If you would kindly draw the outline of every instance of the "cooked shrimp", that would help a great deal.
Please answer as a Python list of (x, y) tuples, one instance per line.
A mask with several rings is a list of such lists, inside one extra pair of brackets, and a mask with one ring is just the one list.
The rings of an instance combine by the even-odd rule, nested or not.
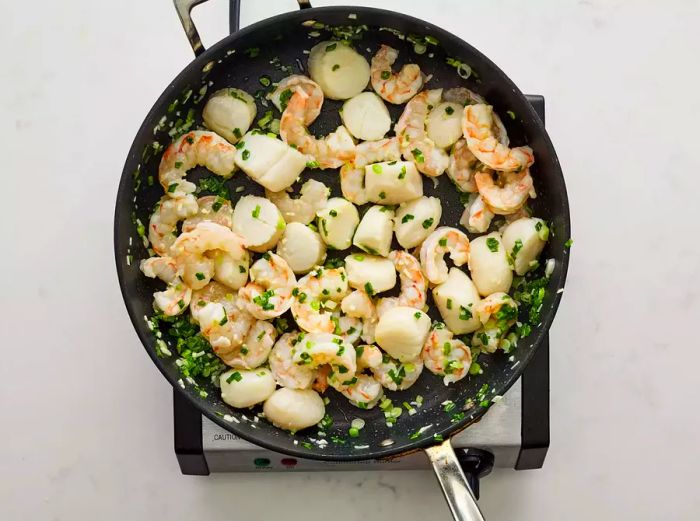
[(201, 165), (218, 175), (226, 178), (231, 176), (235, 170), (234, 158), (236, 150), (234, 146), (214, 132), (206, 131), (192, 131), (185, 134), (168, 146), (163, 154), (159, 167), (159, 181), (169, 197), (182, 197), (195, 191), (196, 185), (184, 179), (187, 171), (195, 166)]
[(471, 194), (469, 201), (466, 205), (460, 220), (460, 224), (466, 228), (470, 233), (483, 233), (487, 231), (495, 215), (485, 204), (480, 194)]
[(347, 277), (344, 268), (327, 269), (319, 267), (303, 277), (298, 281), (297, 287), (292, 291), (293, 299), (291, 306), (292, 314), (299, 327), (310, 333), (332, 333), (335, 328), (332, 312), (340, 301), (347, 295), (349, 291)]
[(405, 363), (400, 362), (386, 354), (383, 354), (382, 363), (371, 369), (376, 379), (380, 382), (382, 386), (392, 391), (408, 389), (416, 382), (422, 372), (424, 364), (420, 357)]
[(426, 239), (421, 246), (420, 255), (421, 264), (424, 272), (429, 281), (434, 284), (439, 284), (445, 281), (448, 275), (448, 269), (444, 259), (444, 255), (449, 252), (450, 257), (456, 266), (460, 266), (466, 263), (469, 258), (470, 244), (468, 237), (458, 229), (449, 227), (439, 227), (432, 233)]
[[(476, 93), (464, 87), (458, 87), (444, 91), (443, 96), (443, 100), (458, 103), (465, 105), (486, 104), (485, 99)], [(497, 140), (503, 145), (507, 147), (509, 144), (509, 138), (505, 127), (501, 119), (496, 112), (492, 112), (493, 120), (492, 131)]]
[(207, 256), (193, 255), (187, 255), (179, 258), (178, 263), (182, 273), (181, 277), (184, 283), (194, 290), (200, 289), (207, 285), (213, 277), (215, 272), (214, 260)]
[(356, 205), (363, 205), (367, 203), (368, 199), (364, 184), (364, 168), (358, 168), (354, 163), (345, 163), (340, 170), (340, 184), (343, 197)]
[(198, 211), (193, 215), (184, 220), (182, 226), (182, 231), (185, 232), (191, 231), (201, 222), (207, 221), (216, 223), (230, 229), (232, 225), (233, 210), (230, 201), (217, 196), (205, 196), (197, 199)]
[(221, 358), (226, 364), (232, 367), (241, 367), (245, 369), (254, 369), (266, 362), (273, 346), (277, 335), (275, 327), (269, 322), (262, 320), (257, 320), (248, 331), (240, 348), (230, 355)]
[(289, 91), (285, 96), (290, 96), (298, 90), (303, 90), (309, 97), (306, 106), (304, 117), (304, 123), (307, 127), (319, 116), (324, 100), (324, 96), (322, 88), (315, 82), (309, 78), (303, 75), (291, 75), (281, 80), (273, 92), (269, 93), (266, 97), (283, 113), (286, 107), (281, 99), (284, 92)]
[(353, 344), (359, 340), (363, 330), (363, 323), (361, 319), (348, 316), (337, 316), (337, 326), (335, 330), (335, 333), (342, 337), (348, 344)]
[(334, 373), (338, 373), (339, 377), (350, 379), (356, 374), (356, 353), (354, 347), (343, 340), (340, 336), (328, 333), (309, 333), (295, 347), (292, 357), (294, 363), (312, 368), (316, 368), (326, 364), (330, 365)]
[[(362, 409), (371, 409), (377, 405), (384, 395), (382, 385), (372, 376), (365, 374), (359, 374), (347, 380), (340, 381), (338, 378), (329, 378), (329, 383), (340, 382), (333, 387), (349, 400), (352, 405)], [(333, 373), (334, 377), (339, 377), (338, 373)]]
[(528, 146), (512, 148), (502, 144), (494, 134), (494, 126), (493, 107), (485, 104), (466, 105), (462, 124), (464, 137), (471, 152), (485, 165), (495, 170), (508, 172), (525, 170), (533, 164), (534, 160), (532, 149)]
[(414, 161), (418, 170), (428, 176), (433, 177), (441, 175), (447, 168), (449, 164), (449, 158), (446, 152), (437, 146), (427, 135), (425, 124), (430, 108), (438, 104), (441, 99), (442, 89), (434, 89), (421, 92), (411, 99), (406, 106), (395, 128), (402, 154), (405, 160)]
[(472, 193), (478, 191), (475, 183), (474, 176), (480, 163), (472, 153), (467, 146), (465, 139), (459, 139), (452, 149), (449, 158), (449, 165), (447, 169), (448, 176), (461, 191)]
[(210, 343), (215, 353), (228, 365), (245, 367), (248, 362), (254, 361), (253, 359), (246, 361), (242, 360), (240, 348), (254, 324), (255, 320), (250, 314), (246, 312), (239, 297), (227, 287), (217, 282), (210, 282), (207, 286), (193, 293), (190, 311), (194, 319), (199, 323), (202, 334)]
[(276, 254), (268, 252), (251, 266), (249, 272), (251, 282), (239, 289), (239, 295), (243, 300), (244, 306), (250, 314), (259, 319), (268, 319), (276, 317), (284, 313), (290, 308), (292, 301), (292, 291), (296, 284), (296, 278), (293, 272), (285, 260)]
[(533, 181), (528, 168), (520, 172), (505, 172), (498, 174), (498, 181), (494, 180), (493, 175), (488, 173), (476, 173), (475, 178), (478, 191), (484, 201), (494, 214), (507, 215), (516, 212), (523, 207), (529, 197), (535, 195)]
[(316, 371), (316, 375), (312, 384), (312, 389), (320, 393), (324, 393), (327, 389), (329, 385), (328, 378), (331, 372), (331, 366), (327, 364), (318, 367)]
[(383, 355), (380, 349), (376, 346), (372, 344), (366, 344), (355, 347), (356, 351), (357, 371), (359, 372), (365, 369), (370, 369), (378, 367), (382, 363)]
[(235, 259), (242, 259), (247, 255), (242, 238), (230, 229), (214, 222), (210, 222), (204, 221), (197, 224), (193, 230), (181, 234), (176, 240), (171, 248), (171, 253), (179, 262), (181, 257), (192, 255), (202, 256), (207, 252), (215, 250), (220, 250), (230, 255)]
[(406, 251), (402, 250), (396, 250), (389, 253), (389, 258), (393, 263), (400, 278), (401, 289), (398, 299), (397, 304), (401, 306), (407, 306), (422, 310), (426, 304), (428, 283), (421, 269), (419, 261), (412, 255)]
[(357, 205), (365, 204), (368, 200), (364, 185), (364, 167), (368, 164), (385, 161), (396, 161), (400, 159), (401, 155), (397, 138), (393, 137), (375, 141), (366, 141), (357, 145), (355, 159), (353, 163), (347, 163), (342, 166), (340, 172), (340, 182), (343, 195), (346, 199)]
[(500, 319), (505, 318), (507, 323), (517, 318), (517, 304), (507, 293), (502, 292), (498, 292), (487, 296), (476, 304), (476, 312), (482, 324), (486, 324), (492, 316), (496, 315), (507, 306), (507, 312), (494, 317)]
[(446, 328), (434, 328), (430, 333), (421, 352), (421, 357), (429, 371), (436, 375), (444, 376), (443, 381), (445, 385), (461, 380), (467, 375), (472, 359), (470, 349), (460, 340), (454, 338), (452, 332)]
[(516, 323), (518, 314), (517, 307), (517, 303), (506, 293), (498, 292), (488, 296), (477, 304), (476, 311), (483, 327), (474, 333), (472, 340), (472, 345), (485, 352), (494, 353), (501, 344), (509, 329)]
[(169, 283), (173, 283), (181, 277), (181, 268), (170, 256), (165, 256), (161, 257), (152, 257), (140, 261), (140, 269), (144, 275), (150, 278), (158, 278), (164, 282)]
[(182, 197), (172, 198), (164, 195), (157, 204), (153, 213), (150, 218), (149, 224), (148, 237), (152, 247), (157, 254), (162, 255), (166, 255), (177, 237), (177, 223), (181, 220), (185, 219), (194, 215), (198, 212), (198, 206), (197, 201), (192, 194), (188, 194)]
[(357, 289), (342, 299), (341, 306), (341, 310), (349, 317), (356, 317), (361, 320), (361, 336), (364, 341), (370, 343), (374, 343), (374, 331), (378, 318), (375, 306), (370, 297), (363, 290)]
[(292, 358), (296, 345), (304, 339), (304, 333), (293, 332), (284, 334), (278, 339), (269, 355), (269, 361), (270, 369), (276, 382), (281, 386), (296, 389), (309, 389), (316, 375), (316, 371), (305, 365), (299, 365), (293, 362)]
[(325, 207), (330, 191), (326, 185), (311, 178), (303, 184), (298, 198), (291, 198), (288, 191), (272, 192), (266, 189), (265, 195), (279, 210), (287, 223), (296, 222), (308, 224), (316, 217), (316, 212)]
[(352, 138), (344, 126), (339, 126), (336, 131), (321, 139), (318, 139), (309, 133), (304, 123), (310, 100), (309, 95), (302, 90), (297, 90), (292, 96), (281, 118), (280, 127), (280, 134), (283, 140), (290, 145), (295, 146), (300, 152), (313, 156), (321, 169), (341, 167), (345, 162), (353, 161), (355, 157), (355, 145)]
[(485, 99), (478, 94), (464, 87), (458, 87), (445, 90), (442, 97), (444, 101), (458, 103), (462, 105), (467, 105), (485, 103)]
[(355, 164), (359, 167), (363, 167), (369, 164), (385, 161), (396, 161), (401, 158), (401, 154), (399, 146), (399, 142), (396, 136), (375, 141), (365, 141), (357, 145), (356, 150)]
[(191, 301), (192, 289), (181, 282), (177, 282), (168, 285), (167, 290), (154, 293), (154, 306), (159, 309), (167, 316), (173, 316), (181, 314)]
[(415, 64), (405, 64), (398, 73), (392, 72), (392, 67), (398, 56), (398, 51), (386, 45), (382, 45), (371, 61), (371, 83), (374, 90), (385, 100), (393, 104), (403, 104), (417, 94), (423, 86), (424, 79), (419, 66)]

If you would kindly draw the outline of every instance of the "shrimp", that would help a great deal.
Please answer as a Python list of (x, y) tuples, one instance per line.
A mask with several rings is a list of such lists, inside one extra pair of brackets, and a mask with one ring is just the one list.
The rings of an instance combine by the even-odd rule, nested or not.
[(283, 140), (290, 145), (296, 147), (300, 152), (313, 156), (321, 169), (338, 168), (346, 162), (355, 160), (355, 145), (351, 136), (345, 127), (341, 125), (335, 131), (324, 138), (318, 139), (309, 133), (304, 123), (309, 103), (310, 96), (304, 90), (297, 90), (292, 96), (281, 118), (280, 127), (280, 134)]
[(336, 323), (336, 327), (334, 333), (342, 337), (348, 344), (353, 344), (359, 340), (363, 330), (363, 325), (361, 320), (357, 318), (348, 316), (341, 316), (337, 313), (334, 313), (333, 319)]
[(356, 353), (354, 347), (343, 340), (340, 336), (328, 333), (312, 333), (307, 335), (297, 345), (292, 355), (293, 362), (313, 369), (326, 364), (331, 365), (332, 373), (329, 377), (329, 384), (334, 373), (339, 374), (338, 378), (349, 379), (356, 374)]
[(395, 130), (404, 159), (413, 161), (420, 172), (432, 178), (443, 174), (449, 165), (449, 158), (446, 152), (437, 146), (427, 135), (425, 123), (430, 108), (438, 104), (441, 99), (442, 89), (435, 89), (420, 92), (408, 102), (400, 118), (395, 126)]
[(371, 61), (371, 83), (374, 90), (385, 100), (393, 104), (403, 104), (417, 94), (423, 86), (424, 78), (419, 66), (415, 64), (405, 64), (398, 73), (394, 73), (391, 68), (398, 56), (398, 51), (386, 45), (381, 45)]
[(447, 170), (448, 176), (462, 192), (468, 192), (472, 193), (477, 191), (474, 175), (480, 163), (472, 153), (467, 146), (465, 139), (459, 139), (452, 149), (449, 158), (449, 164)]
[(382, 386), (392, 391), (408, 389), (416, 382), (423, 370), (424, 364), (420, 357), (408, 362), (400, 362), (386, 354), (383, 354), (381, 363), (375, 367), (371, 368), (373, 375)]
[(175, 316), (181, 314), (191, 301), (192, 289), (181, 282), (168, 284), (167, 290), (154, 293), (154, 306), (159, 309), (167, 316)]
[(486, 324), (492, 316), (499, 320), (507, 319), (504, 324), (512, 325), (517, 317), (517, 303), (506, 293), (502, 292), (498, 292), (487, 296), (476, 304), (476, 312), (482, 324)]
[(382, 363), (383, 357), (381, 350), (376, 346), (372, 344), (365, 344), (355, 347), (356, 353), (357, 368), (358, 372), (367, 369), (377, 368)]
[(444, 259), (444, 254), (449, 252), (450, 257), (456, 266), (461, 266), (469, 260), (470, 242), (467, 236), (458, 229), (449, 227), (439, 227), (426, 238), (421, 247), (420, 254), (421, 265), (426, 276), (431, 283), (435, 284), (439, 284), (445, 281), (448, 276), (448, 269)]
[(149, 222), (148, 237), (154, 251), (159, 255), (166, 255), (177, 237), (177, 223), (181, 220), (192, 216), (196, 214), (198, 210), (197, 200), (190, 193), (182, 197), (174, 198), (163, 196), (155, 208)]
[(296, 389), (307, 389), (311, 387), (313, 381), (316, 376), (316, 371), (305, 365), (299, 365), (293, 362), (292, 357), (296, 351), (296, 347), (304, 338), (304, 333), (290, 332), (282, 335), (273, 346), (269, 356), (269, 361), (270, 369), (275, 380), (280, 386)]
[[(380, 402), (384, 395), (382, 385), (372, 376), (365, 374), (359, 374), (347, 380), (342, 381), (336, 389), (349, 400), (351, 404), (361, 409), (372, 409)], [(332, 378), (328, 380), (332, 386), (334, 381)]]
[(498, 182), (495, 181), (492, 174), (488, 173), (476, 173), (475, 178), (477, 188), (483, 200), (493, 213), (501, 215), (507, 215), (516, 212), (523, 207), (529, 197), (537, 196), (534, 190), (533, 181), (528, 168), (520, 172), (506, 172), (498, 174)]
[(144, 275), (150, 278), (158, 278), (164, 282), (168, 283), (172, 283), (178, 280), (181, 276), (181, 268), (170, 256), (164, 256), (160, 257), (153, 257), (146, 259), (140, 261), (140, 269)]
[(303, 184), (300, 191), (300, 197), (296, 198), (291, 198), (288, 191), (274, 192), (265, 189), (265, 195), (280, 211), (286, 223), (297, 222), (304, 224), (309, 224), (316, 216), (316, 212), (325, 207), (327, 201), (331, 190), (324, 184), (311, 178)]
[(217, 282), (211, 282), (203, 288), (193, 293), (190, 309), (192, 316), (199, 324), (203, 335), (210, 343), (215, 353), (226, 363), (233, 366), (238, 365), (245, 367), (252, 359), (243, 361), (239, 358), (241, 354), (238, 349), (244, 342), (255, 322), (254, 318), (245, 311), (239, 297), (226, 286)]
[[(266, 97), (283, 113), (286, 108), (286, 104), (290, 96), (295, 92), (302, 89), (309, 97), (306, 106), (306, 110), (304, 116), (304, 124), (307, 126), (316, 120), (321, 111), (324, 100), (324, 95), (320, 86), (308, 77), (301, 75), (291, 75), (281, 80), (273, 92), (269, 93)], [(282, 100), (283, 95), (288, 99)]]
[(223, 362), (232, 367), (241, 367), (247, 369), (254, 369), (266, 362), (273, 346), (277, 335), (275, 327), (269, 322), (262, 320), (257, 320), (248, 331), (241, 346), (231, 355), (226, 357), (222, 357)]
[(361, 319), (361, 336), (364, 341), (370, 343), (374, 342), (374, 331), (378, 318), (375, 306), (370, 297), (362, 290), (356, 289), (342, 299), (341, 304), (341, 310), (349, 317)]
[(318, 367), (316, 371), (316, 375), (314, 381), (312, 385), (312, 389), (320, 393), (325, 393), (329, 385), (328, 378), (331, 372), (331, 366), (327, 364)]
[(471, 351), (461, 340), (455, 339), (453, 334), (448, 328), (434, 328), (429, 334), (421, 352), (421, 357), (427, 369), (435, 375), (444, 376), (443, 381), (445, 385), (458, 381), (467, 376), (472, 360)]
[(207, 221), (216, 223), (230, 229), (232, 228), (232, 220), (233, 210), (230, 201), (217, 196), (205, 196), (197, 199), (198, 211), (193, 215), (184, 220), (182, 226), (182, 231), (185, 232), (191, 231), (201, 222)]
[(291, 306), (292, 315), (300, 328), (310, 333), (332, 333), (336, 326), (333, 318), (332, 312), (340, 301), (348, 294), (349, 290), (347, 276), (344, 268), (337, 268), (327, 269), (319, 267), (303, 277), (298, 281), (297, 287), (292, 291), (293, 300)]
[(215, 272), (214, 260), (205, 255), (191, 255), (181, 257), (178, 261), (182, 274), (181, 277), (184, 283), (194, 290), (200, 289), (207, 285), (213, 277)]
[(236, 150), (234, 146), (214, 132), (206, 131), (191, 131), (182, 136), (169, 145), (163, 154), (159, 167), (159, 181), (169, 197), (182, 197), (195, 191), (196, 185), (184, 179), (188, 170), (199, 165), (204, 166), (214, 173), (225, 178), (230, 177), (236, 169), (234, 158)]
[(375, 141), (366, 141), (361, 143), (356, 146), (356, 153), (354, 163), (347, 163), (342, 166), (340, 172), (340, 182), (343, 195), (346, 199), (357, 205), (362, 205), (368, 202), (367, 196), (364, 185), (364, 167), (368, 164), (384, 161), (396, 161), (400, 159), (401, 155), (397, 138), (393, 137)]
[(229, 228), (223, 226), (214, 222), (203, 221), (197, 224), (193, 230), (183, 233), (176, 239), (171, 248), (171, 255), (179, 262), (181, 258), (194, 255), (202, 255), (209, 251), (220, 250), (230, 255), (237, 260), (244, 259), (247, 254), (244, 245), (243, 239)]
[(480, 194), (471, 194), (469, 200), (461, 217), (460, 224), (466, 228), (470, 233), (483, 233), (487, 231), (495, 215), (485, 204)]
[(444, 91), (443, 96), (443, 101), (458, 103), (464, 106), (467, 105), (485, 103), (485, 99), (478, 94), (464, 87), (456, 87)]
[(286, 261), (275, 253), (268, 252), (251, 266), (249, 272), (251, 282), (239, 289), (239, 295), (242, 299), (246, 309), (250, 314), (259, 319), (269, 319), (279, 316), (288, 310), (292, 303), (292, 291), (296, 284), (296, 277)]
[(427, 299), (427, 290), (428, 284), (422, 271), (419, 261), (412, 255), (406, 251), (402, 250), (394, 250), (389, 254), (389, 258), (393, 263), (400, 278), (401, 289), (397, 303), (398, 305), (412, 307), (421, 310), (425, 307)]
[(369, 164), (385, 161), (396, 161), (400, 159), (401, 155), (398, 138), (394, 137), (372, 141), (366, 141), (357, 145), (356, 150), (355, 165), (359, 167), (363, 167)]
[(512, 148), (502, 144), (494, 134), (494, 126), (493, 107), (485, 104), (466, 105), (462, 122), (463, 133), (470, 151), (486, 166), (495, 170), (508, 172), (525, 170), (533, 164), (534, 160), (532, 149), (527, 146)]
[(475, 332), (472, 338), (472, 345), (485, 352), (492, 353), (496, 351), (501, 344), (503, 338), (511, 327), (516, 323), (518, 312), (518, 304), (506, 293), (498, 292), (490, 295), (480, 301), (475, 308), (478, 316), (483, 325), (481, 329)]

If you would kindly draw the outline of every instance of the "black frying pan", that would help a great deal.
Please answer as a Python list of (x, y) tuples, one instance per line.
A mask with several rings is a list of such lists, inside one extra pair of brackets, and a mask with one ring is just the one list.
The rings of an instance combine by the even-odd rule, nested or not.
[[(298, 0), (302, 10), (278, 15), (236, 32), (205, 51), (190, 17), (190, 8), (206, 0), (175, 0), (175, 4), (196, 57), (166, 88), (141, 125), (126, 160), (117, 196), (115, 216), (115, 252), (119, 282), (130, 318), (147, 352), (166, 379), (209, 419), (243, 439), (278, 452), (304, 458), (335, 461), (386, 458), (421, 449), (428, 453), (456, 519), (482, 519), (448, 439), (480, 418), (488, 410), (475, 400), (484, 383), (489, 385), (488, 397), (503, 395), (520, 376), (550, 328), (560, 299), (568, 264), (568, 252), (564, 243), (570, 237), (569, 210), (564, 180), (556, 154), (542, 123), (519, 89), (494, 63), (464, 41), (432, 24), (399, 13), (364, 7), (334, 7), (311, 9), (309, 3)], [(528, 337), (521, 340), (511, 359), (502, 353), (479, 357), (483, 372), (448, 387), (425, 370), (416, 384), (407, 391), (388, 393), (397, 405), (422, 394), (425, 402), (417, 415), (403, 414), (392, 428), (387, 426), (380, 410), (359, 410), (330, 390), (327, 410), (335, 420), (327, 435), (346, 435), (352, 418), (363, 418), (367, 424), (358, 437), (343, 444), (330, 443), (322, 449), (309, 441), (317, 435), (314, 428), (292, 436), (265, 422), (250, 422), (222, 402), (217, 389), (204, 381), (200, 383), (209, 395), (203, 399), (191, 384), (181, 389), (175, 357), (163, 358), (157, 356), (154, 337), (143, 317), (153, 315), (152, 296), (161, 284), (141, 275), (137, 260), (148, 257), (133, 220), (148, 223), (149, 213), (163, 192), (157, 180), (158, 146), (167, 146), (171, 139), (165, 129), (153, 132), (164, 115), (173, 120), (193, 109), (195, 126), (201, 124), (201, 109), (207, 97), (198, 95), (204, 85), (210, 93), (230, 85), (252, 92), (262, 88), (258, 80), (264, 73), (276, 81), (289, 74), (270, 65), (271, 58), (278, 57), (280, 64), (292, 66), (294, 73), (303, 72), (307, 57), (302, 51), (331, 36), (324, 28), (316, 38), (302, 22), (313, 20), (332, 26), (365, 24), (369, 27), (353, 45), (369, 59), (382, 42), (400, 50), (399, 65), (407, 60), (420, 64), (421, 70), (434, 77), (429, 84), (444, 87), (465, 86), (484, 96), (501, 116), (511, 110), (517, 117), (504, 119), (512, 144), (532, 146), (536, 160), (532, 171), (539, 197), (530, 203), (536, 215), (552, 223), (553, 234), (541, 258), (554, 258), (556, 263), (547, 288), (540, 322)], [(443, 207), (442, 223), (456, 225), (464, 208), (453, 185), (443, 176), (436, 188), (430, 179), (425, 179), (425, 194), (439, 196)], [(323, 112), (311, 129), (316, 135), (327, 134), (339, 124), (339, 102), (326, 100)], [(421, 55), (413, 53), (413, 44), (379, 27), (392, 28), (406, 34), (431, 35), (440, 42)], [(239, 171), (228, 183), (231, 187), (244, 185), (246, 194), (263, 194), (262, 188)], [(331, 185), (334, 195), (341, 194), (336, 172), (316, 170), (309, 175)], [(452, 56), (470, 65), (475, 73), (464, 81), (445, 60)], [(187, 178), (196, 180), (207, 172), (201, 167), (190, 172)], [(442, 404), (449, 399), (459, 408), (446, 413)], [(396, 121), (403, 107), (391, 107), (392, 120)], [(225, 421), (223, 414), (235, 416), (241, 423)], [(461, 411), (467, 400), (475, 401), (477, 405)], [(429, 424), (431, 428), (416, 437), (415, 432)], [(259, 49), (259, 56), (250, 57), (252, 48)], [(266, 110), (259, 102), (259, 117)], [(156, 180), (152, 185), (147, 180), (150, 175)], [(232, 191), (234, 205), (238, 195)]]

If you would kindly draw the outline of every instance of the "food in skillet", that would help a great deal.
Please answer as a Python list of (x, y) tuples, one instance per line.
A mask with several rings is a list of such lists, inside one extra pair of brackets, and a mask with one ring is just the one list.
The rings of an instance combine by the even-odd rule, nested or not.
[[(391, 69), (399, 53), (383, 44), (370, 61), (342, 42), (328, 41), (317, 44), (309, 53), (309, 77), (297, 74), (281, 79), (267, 95), (281, 117), (267, 122), (269, 132), (251, 128), (258, 111), (253, 96), (232, 86), (211, 94), (202, 112), (206, 130), (191, 130), (173, 141), (162, 155), (158, 176), (165, 193), (152, 213), (147, 233), (155, 255), (140, 262), (144, 275), (164, 281), (166, 288), (154, 294), (154, 307), (164, 318), (189, 314), (213, 352), (229, 369), (217, 375), (223, 401), (235, 408), (246, 408), (262, 403), (266, 418), (280, 428), (295, 431), (317, 424), (325, 415), (323, 395), (330, 387), (361, 409), (371, 409), (383, 400), (385, 392), (408, 389), (426, 369), (450, 385), (479, 372), (476, 356), (514, 348), (519, 304), (511, 295), (514, 278), (535, 269), (548, 237), (547, 223), (530, 215), (525, 203), (536, 195), (530, 169), (535, 160), (530, 147), (510, 147), (505, 126), (486, 100), (466, 88), (426, 88), (429, 81), (415, 64), (405, 64), (397, 73)], [(199, 164), (226, 181), (240, 170), (264, 188), (265, 197), (241, 193), (235, 202), (215, 195), (196, 197), (197, 185), (187, 180), (187, 171)], [(465, 196), (465, 209), (460, 223), (442, 222), (442, 201), (424, 193), (424, 178), (440, 178), (444, 173)], [(322, 112), (325, 98), (343, 101), (340, 117), (343, 124), (324, 137), (316, 137), (307, 129)], [(326, 184), (306, 174), (318, 168), (329, 178), (340, 175), (341, 193), (332, 194)], [(405, 107), (394, 128), (385, 102)], [(443, 321), (430, 323), (429, 296)], [(297, 195), (291, 191), (295, 182), (301, 187)]]

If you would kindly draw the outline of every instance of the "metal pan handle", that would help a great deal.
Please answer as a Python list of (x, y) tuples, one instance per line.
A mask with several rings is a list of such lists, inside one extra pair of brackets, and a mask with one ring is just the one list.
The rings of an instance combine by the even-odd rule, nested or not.
[(484, 518), (477, 504), (476, 500), (448, 438), (441, 444), (427, 448), (425, 451), (432, 464), (432, 466), (455, 521), (484, 521)]
[[(208, 0), (173, 0), (177, 12), (184, 30), (196, 57), (201, 55), (205, 50), (200, 37), (191, 16), (191, 11), (194, 7), (207, 1)], [(231, 4), (231, 9), (234, 10), (235, 22), (235, 27), (234, 31), (238, 29), (238, 13), (240, 9), (240, 0), (234, 0)], [(297, 0), (300, 9), (310, 8), (311, 5), (309, 0)]]

